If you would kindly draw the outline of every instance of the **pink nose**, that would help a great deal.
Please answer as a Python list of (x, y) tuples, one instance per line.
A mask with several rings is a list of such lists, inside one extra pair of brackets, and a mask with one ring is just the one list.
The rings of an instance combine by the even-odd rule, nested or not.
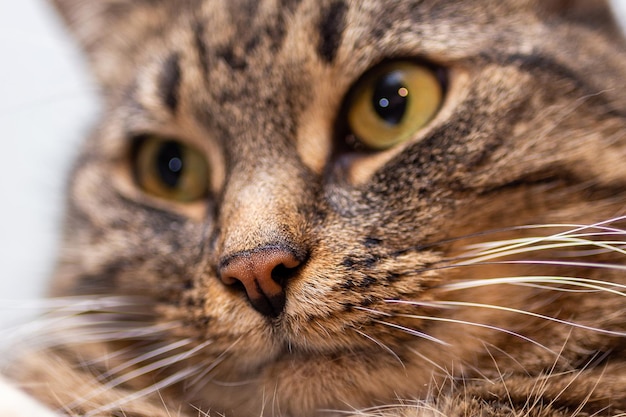
[(300, 262), (290, 250), (279, 246), (269, 246), (250, 251), (241, 252), (229, 257), (220, 263), (219, 271), (221, 280), (227, 285), (242, 284), (253, 307), (262, 314), (269, 317), (277, 317), (284, 308), (286, 300), (284, 288), (287, 280), (293, 273), (295, 268), (299, 266)]

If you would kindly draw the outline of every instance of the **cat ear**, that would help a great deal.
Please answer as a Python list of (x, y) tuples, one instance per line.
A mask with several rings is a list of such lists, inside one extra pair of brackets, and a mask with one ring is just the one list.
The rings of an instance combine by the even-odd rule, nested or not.
[(92, 52), (111, 30), (110, 22), (114, 20), (115, 15), (119, 15), (131, 7), (133, 0), (50, 0), (63, 18), (66, 25), (87, 52)]
[(615, 18), (612, 8), (609, 0), (538, 0), (535, 4), (547, 15), (557, 16), (560, 18), (591, 27), (599, 31), (609, 32), (613, 35), (617, 35), (621, 34), (621, 29)]
[[(147, 3), (140, 0), (50, 0), (64, 20), (66, 25), (85, 52), (96, 80), (101, 84), (105, 85), (111, 82), (124, 71), (122, 63), (129, 60), (121, 61), (117, 58), (125, 53), (123, 49), (124, 45), (128, 45), (128, 40), (133, 36), (132, 29), (140, 25), (133, 21), (133, 13), (139, 4)], [(111, 67), (111, 62), (116, 62), (115, 66)]]

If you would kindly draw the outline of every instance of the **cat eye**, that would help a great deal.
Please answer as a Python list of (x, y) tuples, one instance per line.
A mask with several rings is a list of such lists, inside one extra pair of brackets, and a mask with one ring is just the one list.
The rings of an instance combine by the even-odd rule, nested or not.
[(441, 76), (434, 70), (426, 66), (408, 61), (398, 61), (382, 65), (365, 76), (353, 87), (347, 107), (347, 121), (351, 132), (362, 145), (372, 150), (383, 150), (407, 140), (423, 127), (435, 116), (443, 101), (443, 85)]
[(137, 184), (147, 193), (162, 198), (182, 202), (190, 202), (198, 200), (206, 196), (208, 192), (209, 178), (208, 164), (200, 151), (178, 140), (151, 135), (146, 135), (137, 139), (134, 147), (132, 165)]

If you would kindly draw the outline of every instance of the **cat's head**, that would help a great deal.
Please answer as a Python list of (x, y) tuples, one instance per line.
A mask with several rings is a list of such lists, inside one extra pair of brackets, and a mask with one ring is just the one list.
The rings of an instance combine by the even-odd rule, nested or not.
[(577, 228), (622, 215), (625, 196), (626, 52), (602, 2), (534, 1), (240, 1), (56, 0), (83, 46), (104, 92), (103, 118), (83, 149), (70, 181), (66, 236), (55, 284), (55, 294), (126, 296), (146, 302), (159, 332), (144, 350), (185, 345), (188, 354), (161, 374), (164, 379), (185, 365), (187, 397), (201, 405), (259, 415), (257, 410), (274, 405), (287, 414), (308, 415), (316, 410), (369, 406), (398, 398), (433, 395), (436, 384), (451, 378), (497, 377), (499, 365), (514, 373), (549, 366), (567, 370), (588, 349), (610, 349), (614, 340), (599, 330), (620, 331), (615, 312), (624, 313), (623, 298), (601, 290), (592, 305), (581, 278), (625, 283), (623, 271), (568, 265), (571, 260), (618, 262), (611, 245), (591, 243), (614, 225)]

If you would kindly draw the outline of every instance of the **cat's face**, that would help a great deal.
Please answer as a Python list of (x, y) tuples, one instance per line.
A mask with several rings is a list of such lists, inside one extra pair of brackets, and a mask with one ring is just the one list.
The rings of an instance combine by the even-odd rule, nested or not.
[[(529, 237), (553, 235), (622, 214), (626, 176), (624, 50), (609, 24), (593, 29), (605, 10), (579, 5), (564, 11), (559, 2), (447, 1), (116, 1), (57, 1), (82, 41), (106, 94), (103, 120), (85, 146), (72, 177), (66, 239), (56, 280), (56, 294), (125, 295), (144, 303), (164, 330), (155, 337), (165, 343), (180, 343), (190, 355), (164, 371), (162, 378), (186, 368), (185, 397), (202, 406), (256, 415), (264, 407), (304, 416), (317, 410), (371, 406), (400, 398), (436, 395), (434, 387), (451, 377), (498, 378), (500, 365), (513, 373), (555, 366), (565, 368), (580, 359), (586, 345), (601, 337), (609, 350), (613, 340), (606, 335), (555, 322), (538, 315), (617, 332), (620, 321), (607, 313), (624, 312), (623, 298), (597, 293), (592, 315), (581, 292), (554, 291), (538, 285), (530, 276), (577, 276), (624, 283), (623, 272), (574, 269), (563, 265), (565, 258), (590, 246), (524, 251), (534, 244)], [(527, 241), (477, 248), (482, 253), (460, 258), (470, 244), (527, 237)], [(495, 262), (511, 260), (560, 261), (557, 267)], [(514, 226), (556, 223), (571, 226), (518, 229)]]

